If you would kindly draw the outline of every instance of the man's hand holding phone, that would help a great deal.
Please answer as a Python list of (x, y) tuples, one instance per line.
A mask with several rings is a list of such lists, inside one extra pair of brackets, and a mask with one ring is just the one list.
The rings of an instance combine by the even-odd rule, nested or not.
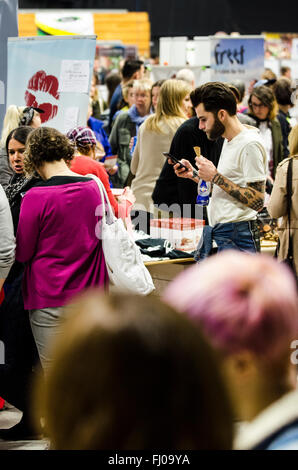
[[(193, 179), (197, 176), (196, 175), (194, 172), (194, 169), (188, 160), (184, 159), (181, 159), (181, 164), (179, 163), (175, 163), (173, 167), (174, 170), (176, 175), (179, 177)], [(183, 166), (181, 165), (182, 163), (183, 165)]]
[(187, 178), (195, 180), (198, 180), (198, 176), (197, 172), (192, 166), (188, 160), (184, 159), (179, 160), (175, 157), (167, 152), (163, 152), (164, 156), (168, 157), (168, 163), (174, 165), (173, 168), (175, 172), (176, 175), (180, 177)]

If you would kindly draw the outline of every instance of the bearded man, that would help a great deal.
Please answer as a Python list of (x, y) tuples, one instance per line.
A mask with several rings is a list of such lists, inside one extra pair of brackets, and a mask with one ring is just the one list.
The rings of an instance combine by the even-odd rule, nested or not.
[[(210, 140), (216, 140), (221, 136), (225, 139), (217, 167), (209, 160), (202, 156), (196, 158), (196, 164), (198, 168), (198, 174), (201, 179), (211, 182), (213, 186), (208, 212), (209, 226), (204, 228), (204, 233), (198, 249), (198, 259), (202, 259), (210, 254), (214, 239), (220, 252), (225, 249), (235, 249), (252, 252), (260, 251), (260, 239), (256, 219), (257, 212), (263, 207), (265, 190), (267, 156), (258, 129), (241, 124), (237, 116), (237, 105), (234, 95), (228, 86), (220, 82), (209, 82), (195, 89), (191, 94), (191, 100), (199, 121), (199, 128), (204, 131)], [(175, 172), (179, 177), (190, 178), (199, 183), (199, 178), (194, 178), (193, 168), (188, 160), (181, 160), (190, 170), (182, 169), (178, 163), (174, 167)]]

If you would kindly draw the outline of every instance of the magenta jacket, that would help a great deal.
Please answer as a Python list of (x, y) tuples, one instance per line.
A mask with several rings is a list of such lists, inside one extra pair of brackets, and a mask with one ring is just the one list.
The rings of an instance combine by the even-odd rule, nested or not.
[(101, 286), (107, 286), (108, 278), (101, 241), (96, 238), (95, 229), (100, 219), (94, 215), (96, 208), (101, 202), (99, 191), (96, 182), (82, 177), (56, 176), (29, 190), (25, 195), (22, 202), (16, 240), (17, 245), (16, 254), (16, 260), (25, 263), (25, 268), (23, 284), (24, 309), (37, 309), (51, 307), (61, 307), (75, 295), (88, 287)]

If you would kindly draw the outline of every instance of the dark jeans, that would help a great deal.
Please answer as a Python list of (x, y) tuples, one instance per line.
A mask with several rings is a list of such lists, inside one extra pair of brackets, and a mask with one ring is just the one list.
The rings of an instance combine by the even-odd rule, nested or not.
[(255, 253), (260, 251), (260, 236), (257, 221), (253, 220), (253, 221), (230, 223), (220, 223), (215, 225), (214, 227), (210, 226), (204, 226), (203, 233), (197, 249), (197, 251), (194, 257), (198, 262), (204, 259), (212, 253), (212, 244), (214, 239), (217, 245), (217, 252), (219, 252), (230, 249), (234, 249), (242, 251)]
[(249, 222), (244, 222), (221, 224), (221, 229), (220, 234), (216, 238), (216, 242), (218, 246), (218, 252), (228, 249), (237, 249), (241, 251), (254, 252), (260, 252), (260, 236), (258, 227), (256, 221), (247, 221)]

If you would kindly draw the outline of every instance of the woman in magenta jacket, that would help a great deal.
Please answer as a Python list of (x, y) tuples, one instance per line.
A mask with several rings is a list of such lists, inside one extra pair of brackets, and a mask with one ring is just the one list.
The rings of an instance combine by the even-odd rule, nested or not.
[(59, 333), (59, 324), (62, 313), (62, 307), (77, 294), (88, 287), (107, 286), (108, 278), (101, 241), (96, 238), (95, 228), (100, 218), (95, 216), (96, 207), (102, 203), (96, 182), (71, 171), (67, 164), (73, 157), (73, 146), (66, 137), (56, 130), (48, 127), (41, 127), (30, 134), (27, 141), (27, 153), (25, 159), (25, 169), (29, 174), (37, 170), (43, 181), (26, 193), (22, 201), (17, 236), (17, 247), (16, 258), (25, 264), (23, 287), (24, 306), (29, 312), (31, 326), (42, 364), (46, 369), (50, 361), (48, 346), (52, 337)]

